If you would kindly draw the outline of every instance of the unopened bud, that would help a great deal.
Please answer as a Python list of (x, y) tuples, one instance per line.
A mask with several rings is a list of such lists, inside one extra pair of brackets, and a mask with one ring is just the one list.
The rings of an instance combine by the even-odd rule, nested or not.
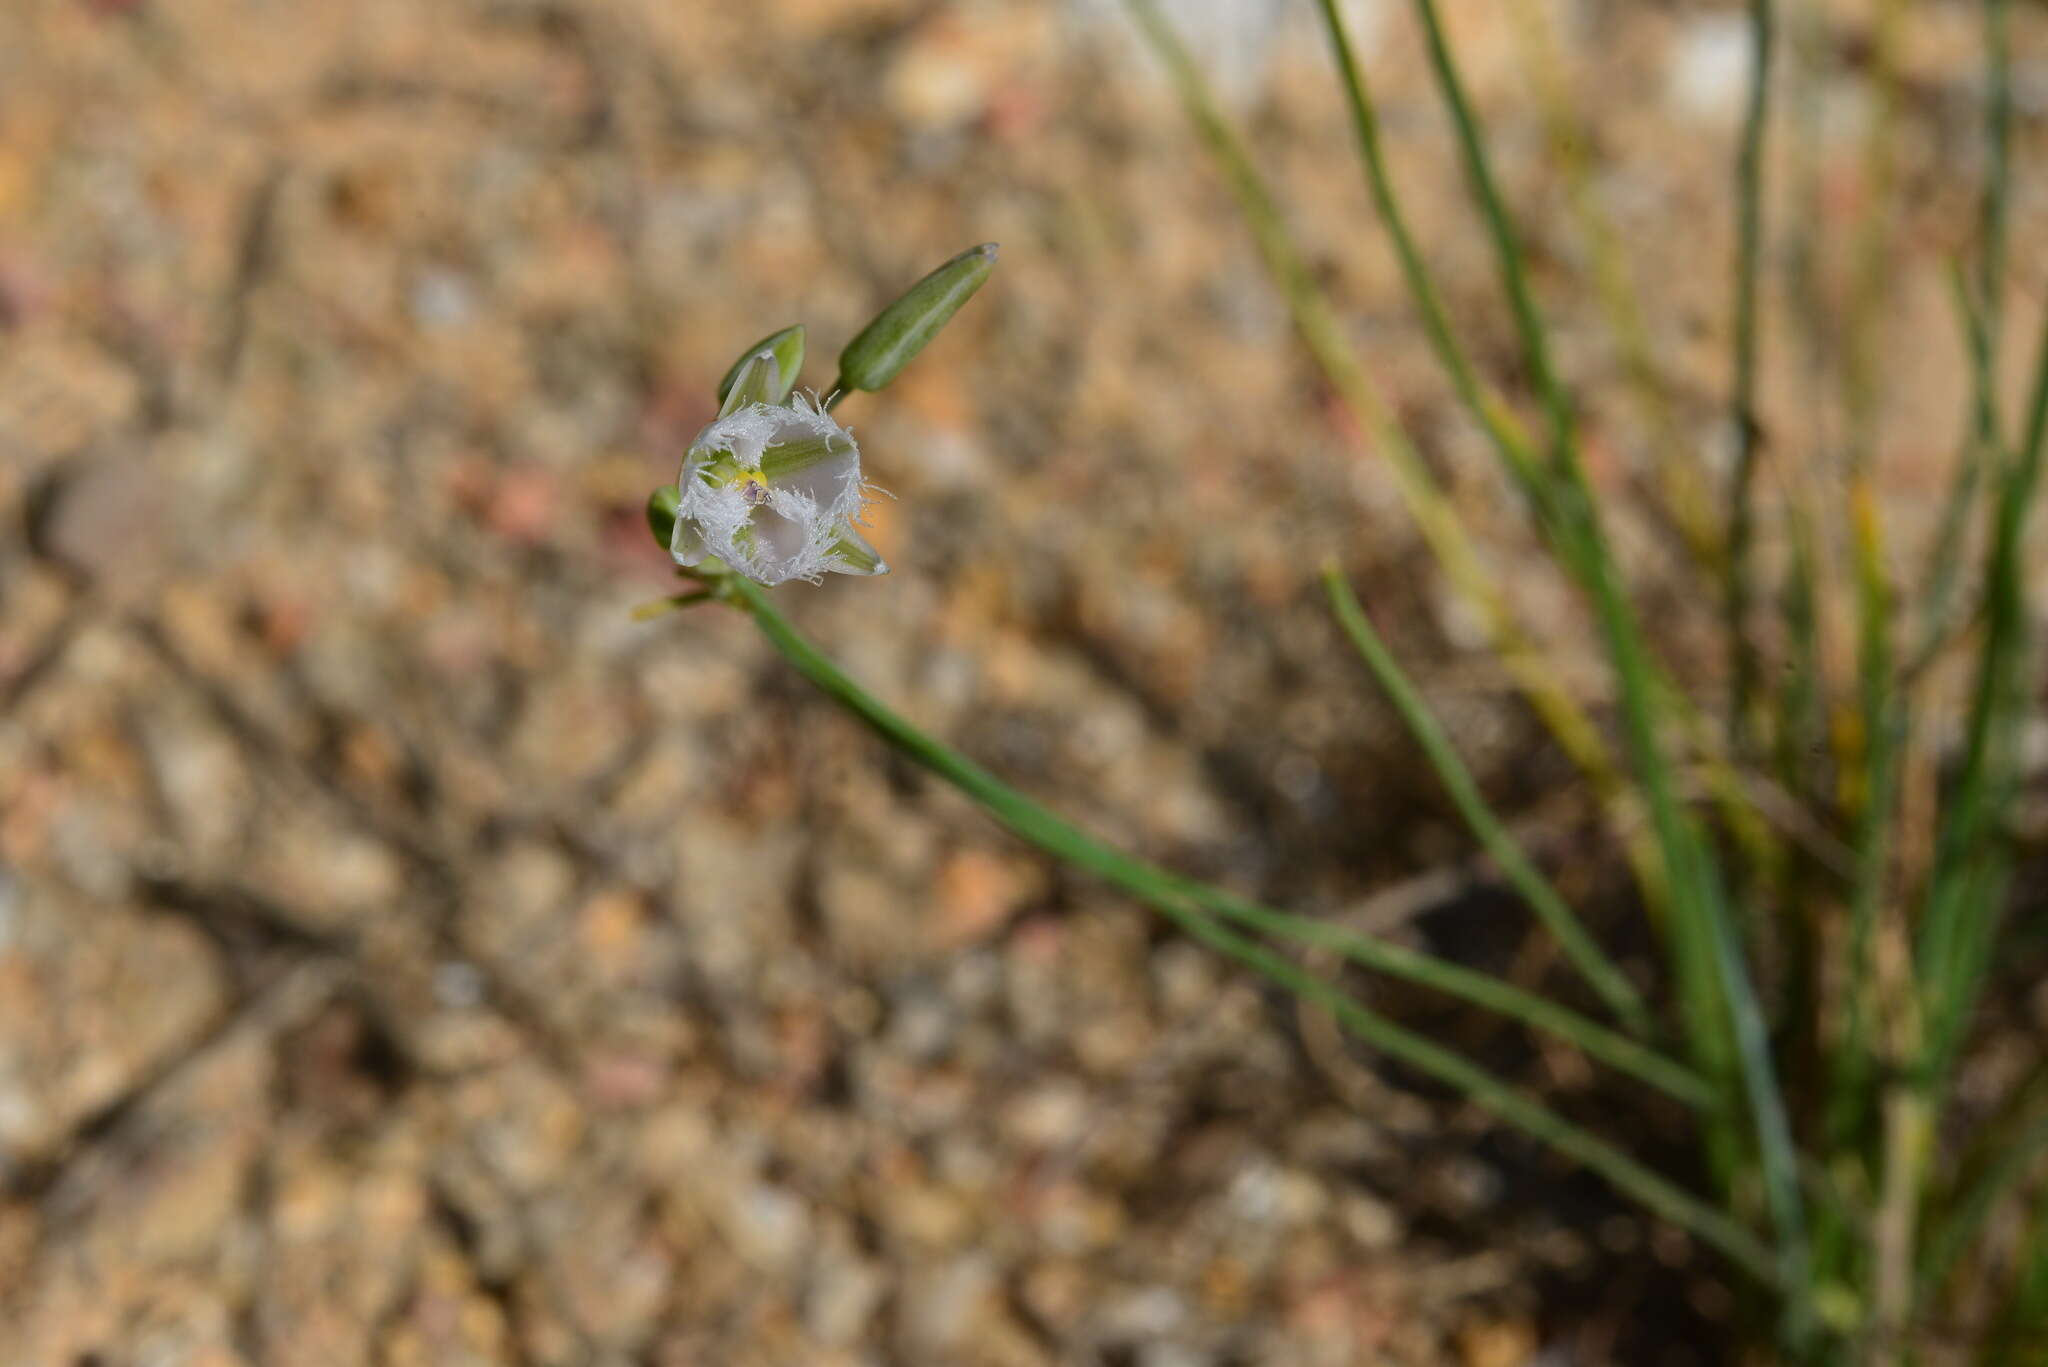
[[(805, 329), (800, 325), (793, 325), (764, 337), (742, 352), (721, 380), (717, 393), (721, 406), (728, 412), (747, 403), (760, 402), (776, 405), (783, 403), (797, 380), (805, 355)], [(770, 353), (775, 363), (773, 380), (764, 385), (759, 382), (767, 377), (756, 369), (757, 395), (737, 402), (732, 401), (733, 390), (758, 355), (764, 352)]]
[(997, 244), (987, 243), (963, 252), (922, 279), (883, 311), (848, 344), (840, 356), (839, 386), (873, 392), (889, 384), (987, 279), (997, 261)]

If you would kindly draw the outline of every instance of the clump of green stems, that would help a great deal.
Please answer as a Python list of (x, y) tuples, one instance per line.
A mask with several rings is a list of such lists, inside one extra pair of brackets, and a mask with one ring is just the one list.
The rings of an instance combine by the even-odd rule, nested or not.
[[(1431, 347), (1560, 571), (1583, 597), (1613, 678), (1614, 715), (1604, 727), (1565, 689), (1474, 547), (1458, 508), (1397, 423), (1349, 344), (1260, 167), (1152, 0), (1128, 2), (1237, 202), (1313, 359), (1373, 439), (1426, 541), (1517, 687), (1611, 819), (1663, 957), (1653, 985), (1636, 984), (1522, 849), (1333, 564), (1322, 575), (1337, 620), (1486, 852), (1590, 991), (1606, 1021), (1486, 973), (1168, 872), (1098, 841), (898, 715), (797, 634), (758, 584), (713, 572), (671, 603), (724, 600), (750, 613), (769, 642), (827, 695), (1026, 841), (1152, 907), (1192, 938), (1328, 1012), (1361, 1042), (1471, 1099), (1711, 1247), (1753, 1285), (1760, 1342), (1805, 1362), (2042, 1361), (2048, 1348), (2048, 1055), (1992, 1100), (1958, 1101), (1956, 1083), (2008, 924), (2020, 729), (2034, 688), (2025, 538), (2048, 436), (2048, 317), (2018, 411), (1999, 402), (2012, 127), (2008, 0), (1984, 0), (1988, 145), (1975, 260), (1954, 275), (1974, 383), (1955, 475), (1917, 597), (1893, 580), (1872, 473), (1875, 315), (1888, 247), (1881, 216), (1856, 241), (1844, 441), (1825, 469), (1775, 472), (1782, 501), (1758, 497), (1776, 450), (1757, 410), (1777, 16), (1773, 0), (1750, 0), (1752, 82), (1731, 171), (1735, 228), (1728, 422), (1737, 451), (1717, 509), (1678, 434), (1633, 293), (1588, 183), (1567, 98), (1552, 72), (1542, 83), (1548, 125), (1594, 257), (1599, 296), (1660, 446), (1657, 498), (1720, 604), (1727, 676), (1709, 697), (1686, 691), (1641, 623), (1583, 461), (1576, 406), (1552, 355), (1519, 224), (1504, 196), (1436, 0), (1411, 0), (1516, 338), (1533, 414), (1527, 418), (1477, 366), (1454, 325), (1387, 165), (1374, 97), (1335, 0), (1317, 0), (1370, 194)], [(1296, 957), (1305, 948), (1434, 990), (1558, 1040), (1696, 1113), (1700, 1161), (1686, 1176), (1656, 1170), (1455, 1052), (1391, 1020)], [(1866, 168), (1882, 187), (1889, 163), (1894, 0), (1885, 0), (1871, 62), (1879, 95)], [(895, 372), (938, 330), (909, 295), (879, 319)], [(1831, 686), (1814, 644), (1841, 597), (1855, 644), (1851, 686)], [(1931, 725), (1946, 665), (1969, 674), (1960, 745)], [(1756, 542), (1772, 517), (1792, 551), (1768, 582)], [(1542, 77), (1542, 35), (1531, 0), (1510, 0)], [(1831, 596), (1827, 547), (1840, 542), (1850, 592)], [(1846, 501), (1811, 497), (1825, 479), (1845, 485)], [(1825, 535), (1826, 509), (1847, 508), (1839, 538)], [(658, 493), (649, 514), (666, 545), (665, 504)]]

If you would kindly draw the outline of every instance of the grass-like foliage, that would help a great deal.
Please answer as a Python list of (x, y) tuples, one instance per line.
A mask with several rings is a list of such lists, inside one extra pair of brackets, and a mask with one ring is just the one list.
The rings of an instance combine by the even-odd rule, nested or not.
[[(1278, 199), (1153, 0), (1129, 3), (1237, 202), (1312, 357), (1359, 419), (1456, 592), (1475, 610), (1504, 669), (1610, 816), (1662, 958), (1655, 972), (1632, 980), (1509, 832), (1336, 568), (1323, 575), (1337, 620), (1489, 857), (1581, 980), (1603, 1020), (1478, 971), (1178, 876), (1104, 845), (901, 718), (795, 633), (761, 585), (710, 560), (683, 572), (698, 584), (670, 604), (722, 599), (750, 613), (768, 640), (826, 694), (1027, 841), (1153, 907), (1191, 937), (1330, 1013), (1363, 1043), (1465, 1095), (1709, 1245), (1750, 1280), (1757, 1341), (1792, 1361), (2044, 1361), (2048, 1342), (2048, 1055), (1994, 1097), (1958, 1098), (2001, 945), (2009, 942), (2021, 723), (2036, 689), (2025, 540), (2048, 435), (2048, 317), (2018, 410), (2007, 414), (1995, 382), (2004, 327), (2012, 107), (2007, 0), (1984, 0), (1988, 146), (1975, 255), (1955, 276), (1975, 382), (1940, 534), (1912, 589), (1894, 579), (1872, 477), (1873, 313), (1885, 266), (1881, 227), (1860, 240), (1844, 394), (1848, 436), (1825, 470), (1767, 479), (1776, 451), (1758, 413), (1768, 150), (1777, 127), (1774, 0), (1751, 0), (1752, 86), (1729, 181), (1734, 226), (1728, 402), (1736, 458), (1721, 490), (1708, 488), (1670, 420), (1640, 309), (1587, 184), (1568, 105), (1524, 0), (1512, 0), (1535, 56), (1576, 223), (1587, 235), (1599, 300), (1661, 444), (1658, 495), (1705, 590), (1718, 605), (1726, 668), (1717, 679), (1677, 678), (1644, 625), (1583, 462), (1577, 404), (1553, 356), (1518, 221), (1504, 194), (1435, 0), (1411, 0), (1519, 352), (1520, 390), (1507, 391), (1480, 370), (1446, 307), (1384, 155), (1374, 95), (1335, 0), (1317, 0), (1369, 192), (1432, 351), (1521, 501), (1546, 553), (1583, 600), (1612, 676), (1612, 716), (1597, 716), (1564, 688), (1473, 546), (1458, 509), (1391, 417), (1293, 239)], [(1684, 1173), (1659, 1171), (1301, 965), (1302, 948), (1417, 983), (1561, 1042), (1695, 1112), (1698, 1155)], [(978, 248), (923, 282), (855, 340), (832, 395), (886, 385), (987, 275), (994, 253)], [(1890, 23), (1881, 17), (1871, 64), (1877, 97), (1868, 156), (1879, 185), (1889, 156)], [(1836, 614), (1856, 648), (1847, 679), (1830, 679), (1814, 652)], [(674, 489), (649, 505), (657, 537), (680, 546)], [(1961, 676), (1961, 729), (1941, 725), (1942, 679)], [(1772, 527), (1789, 554), (1759, 554)], [(1801, 494), (1826, 483), (1847, 497)]]

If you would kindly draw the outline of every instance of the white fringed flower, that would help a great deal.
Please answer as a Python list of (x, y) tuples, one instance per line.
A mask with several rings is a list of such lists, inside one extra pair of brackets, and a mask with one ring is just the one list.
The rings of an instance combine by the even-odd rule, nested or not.
[(679, 480), (680, 500), (670, 547), (675, 562), (690, 567), (714, 556), (735, 572), (769, 587), (794, 578), (817, 583), (826, 572), (872, 575), (886, 572), (886, 564), (852, 526), (869, 501), (860, 471), (858, 447), (851, 434), (813, 401), (797, 394), (780, 403), (762, 400), (782, 393), (774, 354), (765, 350), (750, 358), (733, 384), (720, 415), (692, 442)]

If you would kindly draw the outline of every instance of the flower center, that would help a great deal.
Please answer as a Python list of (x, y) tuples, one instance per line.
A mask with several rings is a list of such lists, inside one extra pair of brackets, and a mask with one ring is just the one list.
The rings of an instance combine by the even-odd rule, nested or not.
[(750, 507), (760, 507), (769, 500), (769, 491), (765, 478), (760, 472), (742, 469), (735, 473), (731, 484), (737, 488), (744, 502)]

